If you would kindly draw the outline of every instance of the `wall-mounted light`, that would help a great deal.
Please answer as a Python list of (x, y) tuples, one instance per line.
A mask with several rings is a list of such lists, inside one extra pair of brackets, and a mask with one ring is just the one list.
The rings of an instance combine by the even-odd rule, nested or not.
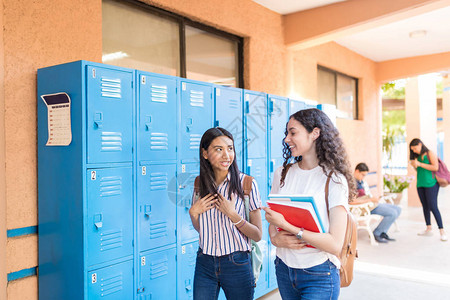
[(409, 33), (409, 37), (412, 38), (420, 38), (426, 36), (427, 32), (426, 30), (415, 30), (417, 31), (413, 31)]

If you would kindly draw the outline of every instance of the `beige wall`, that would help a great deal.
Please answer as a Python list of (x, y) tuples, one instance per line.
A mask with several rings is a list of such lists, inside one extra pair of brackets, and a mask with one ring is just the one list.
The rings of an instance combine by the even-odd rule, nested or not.
[[(5, 127), (5, 146), (0, 145), (0, 165), (4, 151), (6, 166), (1, 165), (0, 196), (6, 194), (6, 227), (12, 229), (37, 225), (36, 126), (36, 70), (42, 67), (82, 59), (100, 62), (102, 50), (101, 13), (101, 0), (85, 0), (75, 1), (65, 0), (53, 1), (3, 0), (3, 29), (4, 61), (0, 58), (0, 63), (4, 76), (0, 81), (4, 85)], [(380, 171), (379, 160), (380, 142), (378, 138), (380, 125), (380, 104), (375, 77), (375, 63), (333, 43), (301, 51), (288, 52), (284, 44), (282, 20), (281, 16), (249, 0), (220, 0), (202, 1), (148, 0), (147, 2), (228, 32), (244, 37), (244, 77), (246, 88), (284, 96), (288, 96), (291, 90), (306, 98), (315, 99), (317, 94), (316, 67), (318, 63), (346, 74), (360, 78), (360, 101), (361, 121), (338, 120), (338, 125), (354, 166), (357, 162), (366, 161), (371, 169)], [(35, 235), (21, 237), (8, 239), (7, 246), (8, 263), (5, 271), (2, 265), (4, 254), (0, 252), (0, 275), (37, 266), (37, 239)], [(37, 299), (37, 285), (36, 276), (8, 283), (8, 300)], [(367, 151), (357, 151), (356, 145), (365, 144)], [(2, 116), (0, 112), (0, 138), (3, 130)], [(0, 229), (4, 220), (0, 206)], [(0, 111), (2, 106), (2, 96), (0, 92)], [(6, 184), (2, 187), (3, 173)], [(0, 205), (5, 204), (1, 199)]]
[[(349, 50), (335, 43), (331, 42), (320, 46), (298, 51), (291, 51), (287, 57), (288, 65), (291, 65), (292, 78), (290, 78), (288, 88), (289, 92), (303, 98), (317, 100), (317, 64), (321, 65), (359, 79), (359, 106), (360, 120), (353, 120), (337, 119), (337, 126), (345, 143), (353, 169), (358, 162), (366, 162), (371, 171), (376, 171), (379, 176), (378, 183), (381, 182), (381, 139), (380, 135), (381, 129), (381, 101), (379, 101), (379, 88), (377, 84), (375, 74), (377, 65), (372, 61)], [(361, 145), (364, 145), (364, 151), (361, 151)], [(380, 188), (379, 193), (382, 187), (378, 184)]]

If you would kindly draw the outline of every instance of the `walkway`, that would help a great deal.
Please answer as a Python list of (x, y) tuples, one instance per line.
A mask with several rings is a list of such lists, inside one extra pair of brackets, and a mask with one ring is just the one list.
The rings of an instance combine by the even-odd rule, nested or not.
[[(354, 280), (350, 287), (341, 289), (341, 295), (340, 300), (355, 300), (359, 299), (372, 300), (382, 299), (387, 300), (420, 300), (424, 299), (437, 300), (450, 300), (450, 241), (440, 242), (436, 224), (432, 215), (432, 223), (435, 234), (431, 237), (425, 237), (417, 236), (417, 233), (425, 228), (421, 207), (407, 207), (406, 203), (402, 203), (403, 211), (398, 221), (400, 232), (392, 232), (388, 233), (398, 241), (371, 247), (367, 234), (361, 230), (358, 245), (359, 257), (355, 265), (355, 274)], [(447, 228), (447, 235), (450, 235), (450, 186), (440, 191), (438, 201), (444, 224)], [(277, 290), (267, 295), (258, 299), (262, 300), (277, 300), (281, 299)]]

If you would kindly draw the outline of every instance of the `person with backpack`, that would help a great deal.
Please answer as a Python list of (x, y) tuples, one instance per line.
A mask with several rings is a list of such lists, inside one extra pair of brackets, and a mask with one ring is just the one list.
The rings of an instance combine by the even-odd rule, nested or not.
[(340, 291), (340, 282), (339, 269), (341, 265), (340, 257), (346, 235), (349, 201), (356, 193), (355, 185), (347, 155), (338, 131), (326, 114), (316, 108), (299, 111), (291, 115), (286, 127), (285, 136), (283, 142), (284, 164), (275, 171), (271, 194), (305, 194), (313, 196), (320, 216), (325, 229), (325, 233), (318, 233), (305, 230), (289, 224), (282, 215), (264, 206), (266, 220), (270, 223), (269, 232), (272, 244), (277, 247), (275, 263), (278, 286), (282, 299), (338, 299)]
[[(259, 191), (255, 180), (240, 172), (235, 157), (235, 152), (233, 136), (225, 129), (218, 127), (206, 130), (200, 141), (200, 174), (196, 180), (193, 197), (193, 203), (189, 211), (193, 226), (199, 233), (199, 249), (197, 254), (194, 278), (194, 288), (193, 292), (195, 300), (208, 299), (217, 299), (221, 287), (224, 291), (227, 299), (253, 299), (255, 283), (250, 254), (251, 248), (251, 240), (258, 241), (262, 239), (261, 203)], [(249, 203), (249, 217), (247, 221), (245, 214), (244, 192), (243, 185), (249, 181), (245, 178), (251, 178), (251, 191), (248, 195)]]
[(438, 199), (439, 185), (433, 173), (434, 172), (438, 171), (438, 159), (435, 153), (427, 148), (420, 139), (416, 138), (409, 143), (410, 155), (410, 162), (411, 164), (417, 172), (417, 190), (422, 206), (427, 229), (417, 234), (421, 236), (432, 236), (431, 217), (430, 212), (432, 212), (434, 216), (440, 232), (440, 237), (441, 241), (447, 241), (448, 238), (444, 230), (442, 219), (438, 206), (437, 197)]

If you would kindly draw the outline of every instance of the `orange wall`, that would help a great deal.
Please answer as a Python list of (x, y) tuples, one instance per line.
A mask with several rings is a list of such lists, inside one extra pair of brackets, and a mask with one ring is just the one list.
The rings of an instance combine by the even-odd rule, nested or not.
[[(303, 50), (291, 51), (288, 56), (288, 64), (291, 68), (292, 78), (290, 79), (288, 88), (290, 92), (304, 98), (317, 100), (317, 64), (321, 65), (359, 79), (359, 106), (360, 120), (353, 120), (337, 119), (337, 126), (346, 145), (350, 160), (353, 168), (360, 162), (366, 162), (371, 171), (377, 171), (378, 177), (378, 182), (381, 182), (381, 139), (380, 135), (381, 129), (381, 101), (378, 100), (379, 94), (378, 85), (376, 81), (376, 63), (333, 42)], [(361, 151), (361, 146), (364, 146), (364, 151)], [(379, 192), (381, 192), (381, 186), (379, 186)]]
[[(5, 174), (5, 149), (4, 130), (5, 120), (4, 111), (5, 107), (4, 88), (4, 49), (3, 30), (1, 30), (0, 33), (0, 299), (6, 299), (6, 286), (7, 282), (6, 271), (6, 243), (7, 239), (6, 234), (6, 207)], [(3, 4), (0, 8), (0, 25), (3, 28)]]

